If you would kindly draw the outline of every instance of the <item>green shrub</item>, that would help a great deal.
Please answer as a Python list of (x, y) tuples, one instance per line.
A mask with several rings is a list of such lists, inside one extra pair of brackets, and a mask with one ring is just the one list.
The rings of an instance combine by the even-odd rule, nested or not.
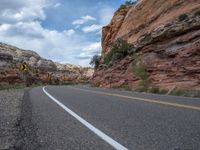
[(0, 72), (1, 75), (6, 75), (6, 72)]
[(94, 55), (91, 60), (90, 63), (90, 65), (94, 66), (96, 68), (99, 66), (101, 58), (102, 57), (98, 55)]
[(158, 86), (154, 86), (150, 88), (148, 92), (150, 93), (161, 94), (165, 94), (169, 91), (162, 89), (161, 90)]
[(137, 1), (127, 0), (125, 3), (125, 5), (132, 5), (137, 3)]
[(141, 89), (142, 87), (142, 89), (144, 88), (146, 92), (148, 90), (149, 82), (149, 75), (146, 69), (146, 67), (141, 57), (137, 56), (137, 58), (135, 60), (135, 64), (133, 68), (133, 72), (137, 77), (141, 79), (141, 81), (139, 85)]
[(95, 82), (97, 83), (92, 83), (91, 86), (94, 87), (100, 87), (100, 82)]
[(188, 14), (181, 14), (178, 19), (180, 20), (178, 21), (183, 21), (188, 19), (189, 18)]
[(149, 76), (147, 70), (146, 72), (146, 67), (144, 63), (141, 58), (137, 58), (139, 59), (135, 61), (137, 61), (133, 69), (134, 74), (142, 80), (147, 80)]
[(149, 92), (152, 93), (159, 93), (160, 91), (159, 87), (153, 87), (149, 89)]
[(195, 11), (195, 16), (200, 16), (200, 11), (199, 9), (196, 13)]
[(121, 88), (127, 91), (131, 91), (133, 89), (127, 84), (124, 84), (118, 88)]
[(121, 5), (119, 9), (122, 10), (120, 9), (125, 9), (126, 7), (127, 6), (136, 4), (138, 1), (139, 0), (136, 1), (128, 0), (123, 4)]
[(136, 88), (135, 91), (138, 92), (147, 92), (147, 91), (146, 87), (142, 86), (140, 86)]
[(193, 97), (200, 97), (200, 91), (195, 90), (181, 89), (177, 89), (173, 90), (170, 94), (171, 95), (178, 96)]
[(126, 41), (122, 39), (118, 39), (113, 45), (110, 52), (105, 56), (104, 61), (105, 64), (108, 65), (113, 62), (118, 61), (116, 60), (120, 60), (122, 59), (132, 52), (131, 50), (133, 49), (133, 46)]
[(121, 10), (126, 8), (126, 5), (122, 4), (119, 9)]

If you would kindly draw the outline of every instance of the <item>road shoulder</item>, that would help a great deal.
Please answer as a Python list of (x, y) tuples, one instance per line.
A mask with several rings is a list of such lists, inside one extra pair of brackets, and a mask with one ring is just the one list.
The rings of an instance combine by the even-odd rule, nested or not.
[(21, 110), (22, 102), (24, 93), (24, 89), (19, 89), (21, 90), (6, 90), (0, 91), (0, 134), (0, 149), (16, 149), (17, 145), (19, 138), (18, 140), (20, 122)]

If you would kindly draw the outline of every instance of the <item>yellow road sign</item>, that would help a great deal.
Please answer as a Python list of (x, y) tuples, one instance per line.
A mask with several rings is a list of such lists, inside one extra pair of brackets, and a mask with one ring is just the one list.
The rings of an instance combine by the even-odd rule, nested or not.
[(22, 63), (20, 66), (20, 70), (23, 71), (27, 71), (28, 69), (28, 65), (26, 63)]

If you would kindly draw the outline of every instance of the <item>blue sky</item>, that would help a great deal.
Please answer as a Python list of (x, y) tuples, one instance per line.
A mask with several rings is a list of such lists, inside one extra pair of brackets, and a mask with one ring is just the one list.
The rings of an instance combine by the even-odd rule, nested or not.
[(93, 55), (101, 53), (101, 28), (109, 23), (113, 14), (125, 0), (0, 0), (0, 42), (4, 42), (10, 44), (26, 49), (33, 50), (40, 54), (43, 58), (51, 59), (57, 62), (64, 63), (78, 64), (84, 66), (89, 66), (89, 61)]

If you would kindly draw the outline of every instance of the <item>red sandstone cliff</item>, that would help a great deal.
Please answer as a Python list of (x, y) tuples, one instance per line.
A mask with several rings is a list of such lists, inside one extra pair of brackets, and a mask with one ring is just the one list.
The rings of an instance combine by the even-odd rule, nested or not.
[[(126, 56), (125, 58), (115, 63), (110, 67), (104, 64), (103, 59), (110, 51), (113, 44), (117, 39), (121, 38), (134, 45), (138, 54), (142, 56), (146, 69), (149, 74), (149, 79), (152, 85), (169, 89), (174, 87), (181, 88), (200, 89), (200, 0), (141, 0), (135, 5), (125, 7), (127, 8), (120, 9), (116, 12), (110, 24), (103, 28), (102, 43), (102, 49), (103, 47), (101, 64), (96, 69), (92, 81), (93, 84), (105, 87), (118, 87), (124, 85), (128, 85), (132, 87), (137, 87), (140, 80), (133, 72), (133, 68), (135, 64), (135, 58), (131, 55)], [(188, 14), (186, 19), (179, 19), (182, 14)]]

